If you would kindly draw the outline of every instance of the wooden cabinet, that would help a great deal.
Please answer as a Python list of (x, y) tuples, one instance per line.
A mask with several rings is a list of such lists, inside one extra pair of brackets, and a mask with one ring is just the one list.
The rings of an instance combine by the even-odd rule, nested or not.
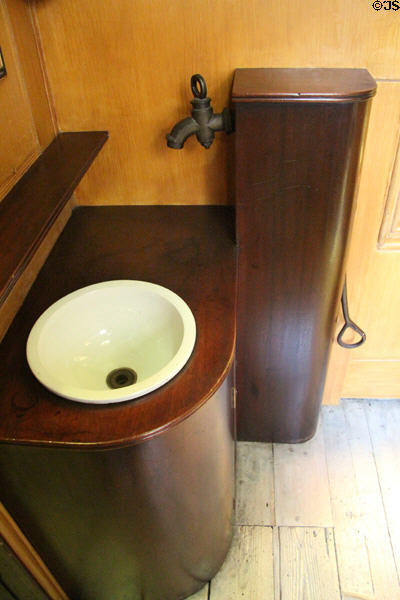
[(354, 69), (239, 69), (235, 76), (232, 97), (235, 111), (236, 187), (237, 232), (239, 247), (238, 269), (237, 410), (239, 439), (253, 441), (298, 442), (311, 437), (315, 431), (322, 395), (333, 326), (343, 283), (346, 246), (353, 213), (353, 201), (361, 151), (365, 135), (370, 97), (375, 93), (375, 83), (367, 71)]
[[(206, 584), (222, 564), (231, 541), (234, 488), (234, 431), (231, 375), (235, 341), (235, 247), (233, 239), (233, 213), (228, 207), (89, 207), (76, 209), (44, 265), (0, 347), (0, 498), (71, 599), (94, 600), (118, 600), (126, 597), (171, 600), (186, 597)], [(186, 365), (175, 378), (157, 390), (136, 400), (106, 405), (87, 405), (57, 397), (35, 380), (26, 362), (25, 350), (28, 331), (45, 308), (74, 289), (110, 279), (136, 279), (158, 283), (174, 291), (188, 303), (196, 319), (197, 333), (195, 350)]]
[(3, 500), (71, 599), (100, 600), (141, 598), (173, 600), (186, 597), (204, 586), (215, 574), (224, 560), (230, 544), (232, 534), (234, 483), (234, 451), (232, 433), (231, 392), (230, 378), (227, 378), (209, 400), (195, 413), (178, 425), (143, 443), (103, 451), (9, 445), (3, 445), (0, 454), (0, 477)]

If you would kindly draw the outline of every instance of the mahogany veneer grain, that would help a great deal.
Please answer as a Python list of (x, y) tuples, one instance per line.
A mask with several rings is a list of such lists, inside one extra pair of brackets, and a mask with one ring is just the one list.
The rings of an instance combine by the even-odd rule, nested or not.
[(233, 102), (243, 101), (250, 102), (262, 102), (275, 101), (286, 102), (290, 101), (301, 102), (307, 101), (330, 102), (345, 102), (364, 101), (375, 94), (376, 85), (374, 80), (366, 69), (339, 68), (310, 68), (306, 69), (290, 68), (245, 68), (236, 70), (232, 95)]
[(108, 132), (82, 132), (60, 133), (46, 149), (7, 195), (0, 204), (0, 304), (5, 300), (36, 250), (70, 197), (81, 179), (108, 138)]
[(128, 598), (152, 600), (182, 600), (205, 585), (215, 574), (225, 558), (232, 536), (234, 481), (233, 413), (231, 402), (231, 377), (227, 376), (222, 384), (205, 403), (188, 418), (158, 435), (139, 444), (99, 451), (85, 448), (71, 450), (64, 448), (6, 444), (0, 445), (0, 478), (1, 500), (27, 535), (71, 600), (124, 600)]
[(334, 322), (343, 283), (346, 248), (354, 206), (353, 202), (361, 151), (365, 137), (370, 97), (375, 93), (375, 82), (365, 69), (243, 69), (236, 72), (233, 90), (236, 130), (236, 217), (239, 248), (238, 270), (237, 355), (237, 422), (239, 440), (292, 443), (305, 440), (315, 434)]
[[(200, 407), (219, 387), (229, 371), (233, 358), (235, 338), (235, 252), (232, 210), (226, 207), (205, 206), (201, 207), (132, 206), (128, 207), (84, 207), (76, 209), (45, 264), (0, 347), (0, 442), (39, 444), (72, 447), (117, 447), (142, 441), (184, 419)], [(26, 362), (25, 345), (28, 334), (35, 321), (48, 306), (67, 293), (89, 284), (112, 279), (142, 279), (168, 287), (182, 297), (192, 309), (197, 325), (197, 338), (194, 353), (184, 369), (170, 382), (158, 390), (137, 400), (106, 406), (92, 406), (65, 400), (46, 390), (32, 375)]]

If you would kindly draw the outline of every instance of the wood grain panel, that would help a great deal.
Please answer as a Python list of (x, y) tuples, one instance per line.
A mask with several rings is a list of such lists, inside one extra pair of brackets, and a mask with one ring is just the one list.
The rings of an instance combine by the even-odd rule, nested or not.
[[(386, 241), (384, 251), (379, 247), (383, 231), (382, 222), (388, 215), (391, 230), (396, 232), (398, 180), (398, 157), (400, 110), (400, 82), (379, 82), (377, 95), (372, 103), (367, 139), (357, 198), (357, 205), (347, 267), (349, 304), (351, 316), (367, 333), (367, 341), (362, 347), (352, 350), (344, 350), (333, 341), (324, 398), (325, 403), (336, 403), (340, 397), (400, 397), (398, 367), (400, 363), (400, 322), (398, 317), (400, 306), (400, 290), (398, 274), (400, 270), (400, 254), (387, 244), (391, 234), (387, 228), (384, 234)], [(342, 317), (339, 311), (338, 329), (342, 324)]]
[(68, 220), (71, 215), (74, 199), (72, 198), (65, 207), (57, 218), (33, 256), (4, 302), (0, 304), (0, 342), (5, 334), (22, 304), (42, 266)]
[(53, 139), (57, 131), (55, 119), (50, 99), (45, 68), (42, 62), (40, 43), (36, 29), (32, 12), (31, 3), (18, 0), (5, 0), (14, 34), (31, 108), (38, 138), (43, 150)]
[(347, 398), (400, 398), (400, 360), (354, 360), (349, 362), (345, 378), (342, 384), (342, 397)]
[(375, 598), (370, 569), (368, 550), (359, 494), (348, 435), (347, 424), (344, 412), (343, 405), (332, 407), (325, 407), (322, 412), (322, 418), (329, 486), (335, 535), (335, 542), (339, 575), (342, 592), (345, 597), (370, 598)]
[(376, 460), (374, 456), (370, 432), (364, 408), (364, 403), (353, 400), (348, 400), (343, 404), (347, 426), (347, 436), (351, 450), (352, 460), (359, 496), (359, 504), (363, 522), (362, 529), (365, 534), (375, 598), (381, 600), (400, 600), (400, 590), (392, 544), (388, 528), (387, 518), (381, 493), (381, 487), (378, 477)]
[(78, 183), (92, 163), (108, 137), (107, 132), (76, 132), (59, 134), (40, 156), (4, 199), (0, 206), (0, 245), (2, 249), (0, 279), (0, 303), (4, 301), (16, 283), (56, 219), (70, 198)]
[(232, 536), (234, 484), (234, 452), (230, 377), (226, 378), (216, 391), (184, 421), (139, 444), (101, 452), (84, 449), (70, 451), (49, 446), (40, 448), (10, 444), (0, 444), (0, 496), (4, 504), (29, 537), (72, 600), (123, 600), (127, 599), (168, 600), (184, 599), (201, 588), (216, 574), (228, 551)]
[(8, 75), (0, 80), (0, 112), (2, 120), (0, 142), (0, 200), (6, 194), (31, 164), (39, 153), (39, 145), (34, 126), (33, 119), (22, 73), (18, 55), (6, 5), (4, 0), (0, 0), (0, 37), (3, 56)]
[(381, 228), (379, 233), (378, 246), (379, 250), (400, 250), (400, 132), (399, 130), (397, 148), (387, 192), (385, 209), (383, 215)]
[[(233, 94), (236, 112), (235, 155), (236, 219), (239, 248), (238, 275), (238, 342), (237, 347), (238, 439), (249, 441), (299, 442), (315, 434), (336, 308), (342, 290), (347, 242), (353, 214), (353, 199), (358, 173), (360, 152), (364, 142), (368, 111), (367, 100), (376, 88), (371, 76), (366, 87), (364, 70), (355, 70), (349, 87), (349, 70), (336, 69), (324, 71), (324, 76), (314, 69), (270, 69), (255, 69), (239, 69), (235, 75)], [(254, 97), (244, 98), (241, 91), (247, 87)], [(295, 88), (300, 92), (294, 101), (292, 92)]]
[(276, 521), (277, 526), (306, 526), (329, 527), (333, 525), (329, 489), (329, 483), (325, 456), (324, 441), (322, 428), (320, 425), (314, 438), (302, 444), (291, 445), (287, 444), (274, 444), (274, 453)]
[(237, 477), (236, 498), (236, 525), (275, 525), (275, 519), (273, 453), (272, 444), (238, 442), (236, 460)]
[(281, 567), (280, 571), (281, 589), (280, 600), (286, 600), (337, 600), (341, 599), (335, 556), (334, 538), (333, 529), (299, 527), (279, 527), (280, 545), (280, 555)]
[(209, 584), (205, 585), (200, 591), (190, 596), (187, 600), (209, 600)]
[(165, 136), (176, 122), (190, 114), (190, 76), (196, 70), (204, 73), (216, 112), (228, 103), (230, 80), (228, 72), (223, 78), (213, 76), (217, 68), (205, 48), (195, 57), (185, 56), (184, 47), (189, 44), (192, 37), (199, 42), (206, 33), (208, 39), (212, 31), (200, 25), (204, 15), (200, 4), (189, 6), (178, 1), (166, 4), (162, 1), (150, 2), (123, 0), (112, 8), (108, 2), (70, 2), (57, 6), (53, 3), (38, 3), (37, 10), (41, 36), (61, 130), (91, 129), (91, 123), (96, 122), (99, 128), (105, 122), (110, 133), (109, 145), (89, 178), (78, 190), (77, 197), (82, 204), (184, 204), (226, 203), (226, 165), (227, 139), (220, 133), (209, 150), (200, 147), (195, 139), (188, 140), (183, 151), (167, 149)]
[(41, 36), (61, 130), (93, 129), (104, 128), (111, 132), (109, 146), (78, 191), (79, 202), (92, 204), (145, 203), (174, 204), (226, 203), (230, 196), (226, 184), (230, 154), (230, 139), (219, 133), (209, 151), (190, 138), (182, 151), (167, 149), (164, 137), (175, 122), (189, 114), (189, 79), (192, 73), (199, 72), (205, 76), (215, 109), (219, 110), (228, 103), (233, 72), (236, 67), (365, 67), (376, 77), (400, 78), (400, 29), (397, 25), (399, 13), (373, 10), (370, 2), (338, 0), (323, 4), (318, 0), (284, 0), (272, 3), (261, 0), (221, 0), (212, 3), (153, 0), (121, 0), (117, 2), (80, 0), (43, 1), (35, 3)]
[(273, 563), (273, 539), (271, 527), (253, 526), (255, 527), (236, 527), (232, 545), (224, 564), (210, 585), (211, 591), (210, 600), (241, 600), (245, 599), (258, 600), (273, 600), (274, 596)]
[(400, 573), (400, 517), (398, 507), (400, 496), (400, 482), (399, 478), (400, 468), (400, 402), (393, 400), (371, 400), (364, 404), (378, 475), (388, 528), (390, 533), (391, 543), (396, 564), (397, 573)]

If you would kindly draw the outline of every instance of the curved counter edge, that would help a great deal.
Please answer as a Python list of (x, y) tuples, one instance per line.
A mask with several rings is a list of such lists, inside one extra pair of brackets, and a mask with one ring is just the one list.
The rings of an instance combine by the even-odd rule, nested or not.
[[(83, 207), (76, 209), (45, 264), (0, 347), (0, 443), (75, 448), (105, 449), (139, 443), (158, 435), (189, 417), (209, 399), (221, 383), (232, 365), (235, 345), (235, 270), (234, 217), (232, 208), (211, 206), (131, 206), (127, 207)], [(196, 319), (198, 336), (194, 353), (184, 369), (171, 381), (154, 392), (136, 400), (113, 405), (91, 406), (62, 399), (46, 390), (31, 374), (25, 358), (25, 342), (31, 327), (40, 314), (52, 303), (69, 292), (89, 284), (112, 279), (138, 279), (151, 281), (172, 289), (188, 303)]]
[(0, 474), (1, 500), (25, 533), (69, 597), (84, 600), (122, 600), (126, 597), (173, 600), (185, 598), (199, 590), (215, 575), (226, 557), (232, 538), (234, 483), (234, 464), (233, 413), (230, 397), (232, 382), (229, 375), (208, 401), (190, 417), (162, 434), (140, 444), (94, 452), (89, 449), (71, 451), (67, 449), (4, 444), (0, 448)]

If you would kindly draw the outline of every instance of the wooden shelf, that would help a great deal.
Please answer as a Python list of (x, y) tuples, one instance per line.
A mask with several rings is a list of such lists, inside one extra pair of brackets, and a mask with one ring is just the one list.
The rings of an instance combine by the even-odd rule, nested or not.
[(0, 266), (0, 305), (4, 302), (52, 225), (71, 196), (74, 190), (108, 138), (108, 133), (104, 131), (86, 132), (60, 133), (46, 149), (3, 200), (0, 204), (0, 245), (1, 249)]

